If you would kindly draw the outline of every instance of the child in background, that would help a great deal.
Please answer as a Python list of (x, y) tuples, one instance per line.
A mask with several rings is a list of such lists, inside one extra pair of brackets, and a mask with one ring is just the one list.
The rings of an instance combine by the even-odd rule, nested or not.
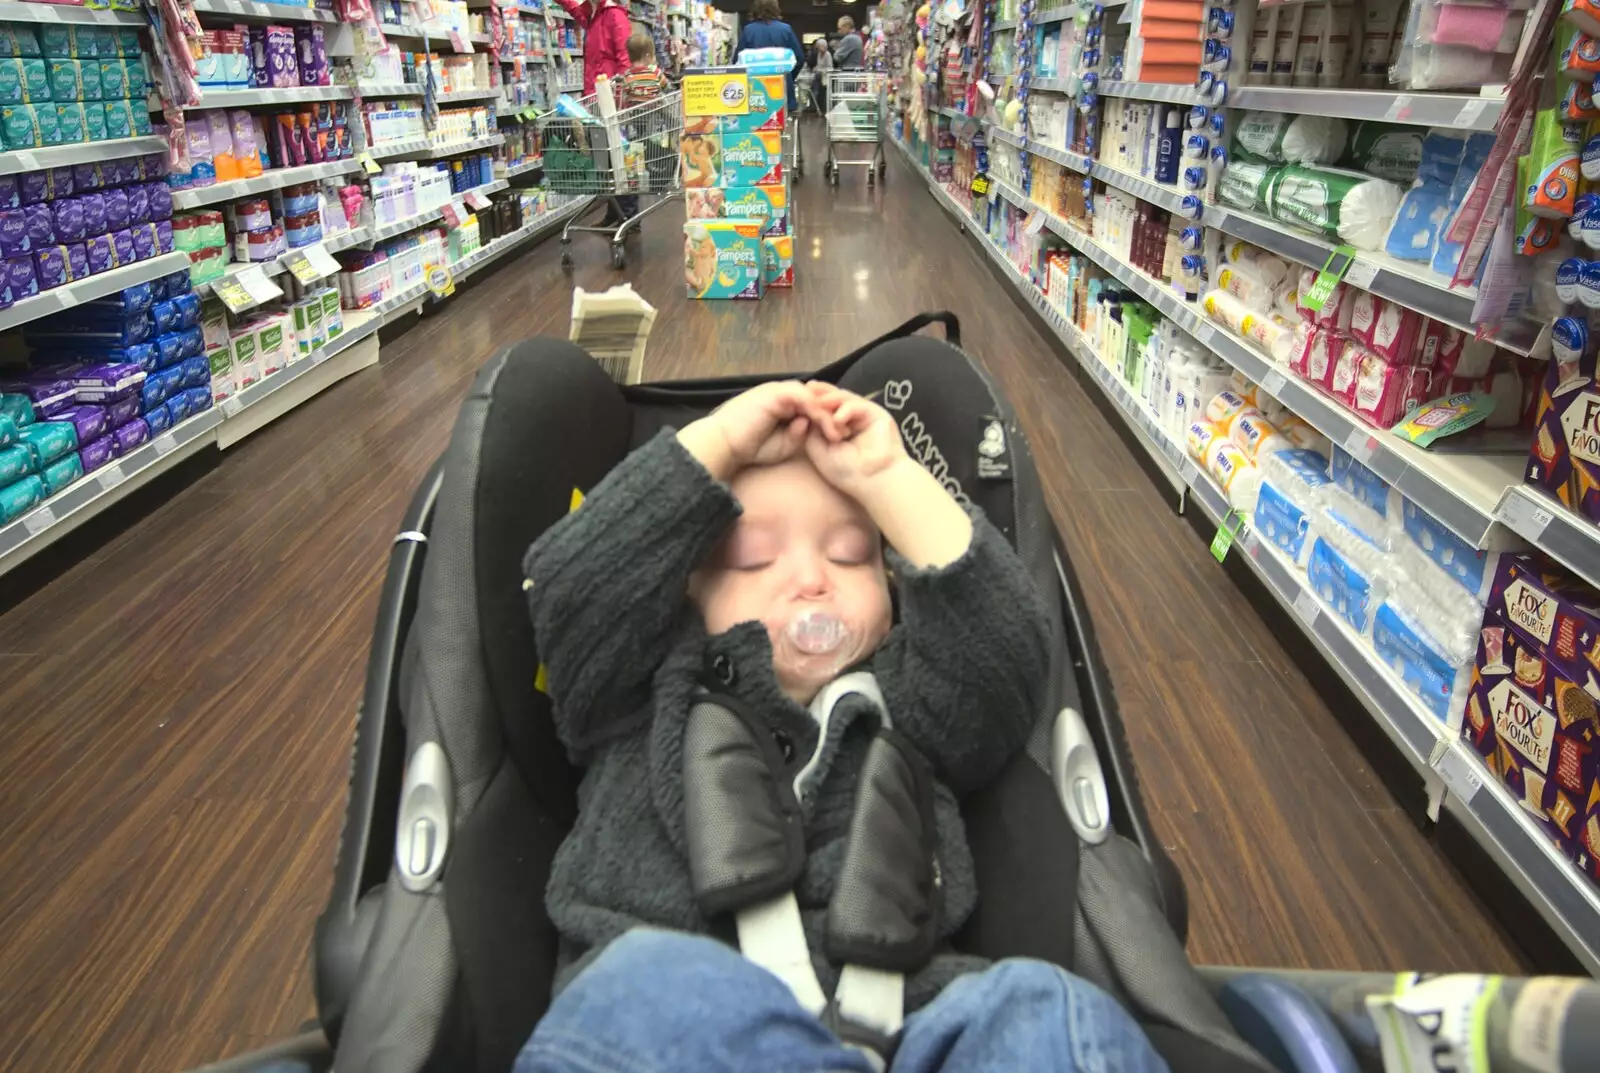
[[(655, 47), (652, 38), (642, 31), (634, 31), (627, 44), (631, 68), (622, 76), (617, 107), (627, 109), (659, 98), (665, 90), (665, 79), (655, 61)], [(649, 128), (660, 124), (641, 122), (637, 124), (632, 136), (646, 138), (645, 154), (650, 190), (663, 193), (670, 185), (672, 152), (667, 136)], [(619, 199), (628, 216), (637, 212), (637, 197)]]

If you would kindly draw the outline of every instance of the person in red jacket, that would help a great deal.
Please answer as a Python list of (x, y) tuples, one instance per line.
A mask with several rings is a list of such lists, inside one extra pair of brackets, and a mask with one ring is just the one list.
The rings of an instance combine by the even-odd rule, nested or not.
[(559, 0), (562, 6), (585, 32), (584, 47), (583, 94), (587, 96), (595, 93), (595, 79), (603, 73), (615, 83), (631, 66), (626, 45), (632, 29), (626, 4), (617, 0)]

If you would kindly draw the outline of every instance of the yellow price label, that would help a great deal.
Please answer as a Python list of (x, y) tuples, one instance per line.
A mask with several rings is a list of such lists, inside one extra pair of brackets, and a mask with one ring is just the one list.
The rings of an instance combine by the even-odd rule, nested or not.
[(425, 269), (425, 276), (427, 287), (435, 296), (442, 298), (450, 296), (455, 290), (452, 274), (448, 265), (440, 264), (432, 264)]
[(375, 160), (369, 152), (362, 152), (357, 159), (368, 175), (375, 175), (380, 173), (381, 167)]
[(284, 262), (293, 276), (301, 283), (308, 285), (321, 278), (321, 273), (310, 261), (306, 254), (300, 252)]
[(743, 115), (749, 112), (749, 78), (744, 71), (685, 75), (681, 81), (685, 116), (730, 115)]
[(232, 278), (216, 281), (213, 287), (213, 291), (230, 311), (237, 312), (256, 303), (255, 300), (240, 282)]

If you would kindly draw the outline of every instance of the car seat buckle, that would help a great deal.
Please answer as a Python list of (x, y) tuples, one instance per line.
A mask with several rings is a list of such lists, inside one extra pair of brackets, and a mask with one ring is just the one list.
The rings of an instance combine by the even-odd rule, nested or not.
[(1094, 845), (1104, 842), (1110, 832), (1110, 808), (1107, 787), (1094, 744), (1086, 722), (1074, 708), (1066, 707), (1059, 711), (1052, 734), (1051, 776), (1059, 799), (1075, 831), (1084, 842)]
[(441, 876), (449, 841), (452, 794), (451, 774), (444, 751), (438, 743), (430, 741), (420, 744), (410, 758), (402, 787), (395, 845), (395, 864), (401, 885), (408, 891), (421, 893), (433, 886)]
[(890, 1066), (900, 1041), (901, 1032), (886, 1033), (855, 1020), (841, 1013), (836, 1001), (830, 1001), (821, 1018), (824, 1025), (847, 1046), (863, 1052), (880, 1072)]

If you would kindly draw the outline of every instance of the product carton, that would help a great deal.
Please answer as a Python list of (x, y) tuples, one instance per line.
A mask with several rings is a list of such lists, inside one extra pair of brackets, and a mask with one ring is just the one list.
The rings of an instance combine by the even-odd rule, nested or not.
[(760, 225), (756, 223), (726, 220), (695, 220), (685, 224), (685, 276), (689, 297), (701, 299), (760, 298), (764, 292)]

